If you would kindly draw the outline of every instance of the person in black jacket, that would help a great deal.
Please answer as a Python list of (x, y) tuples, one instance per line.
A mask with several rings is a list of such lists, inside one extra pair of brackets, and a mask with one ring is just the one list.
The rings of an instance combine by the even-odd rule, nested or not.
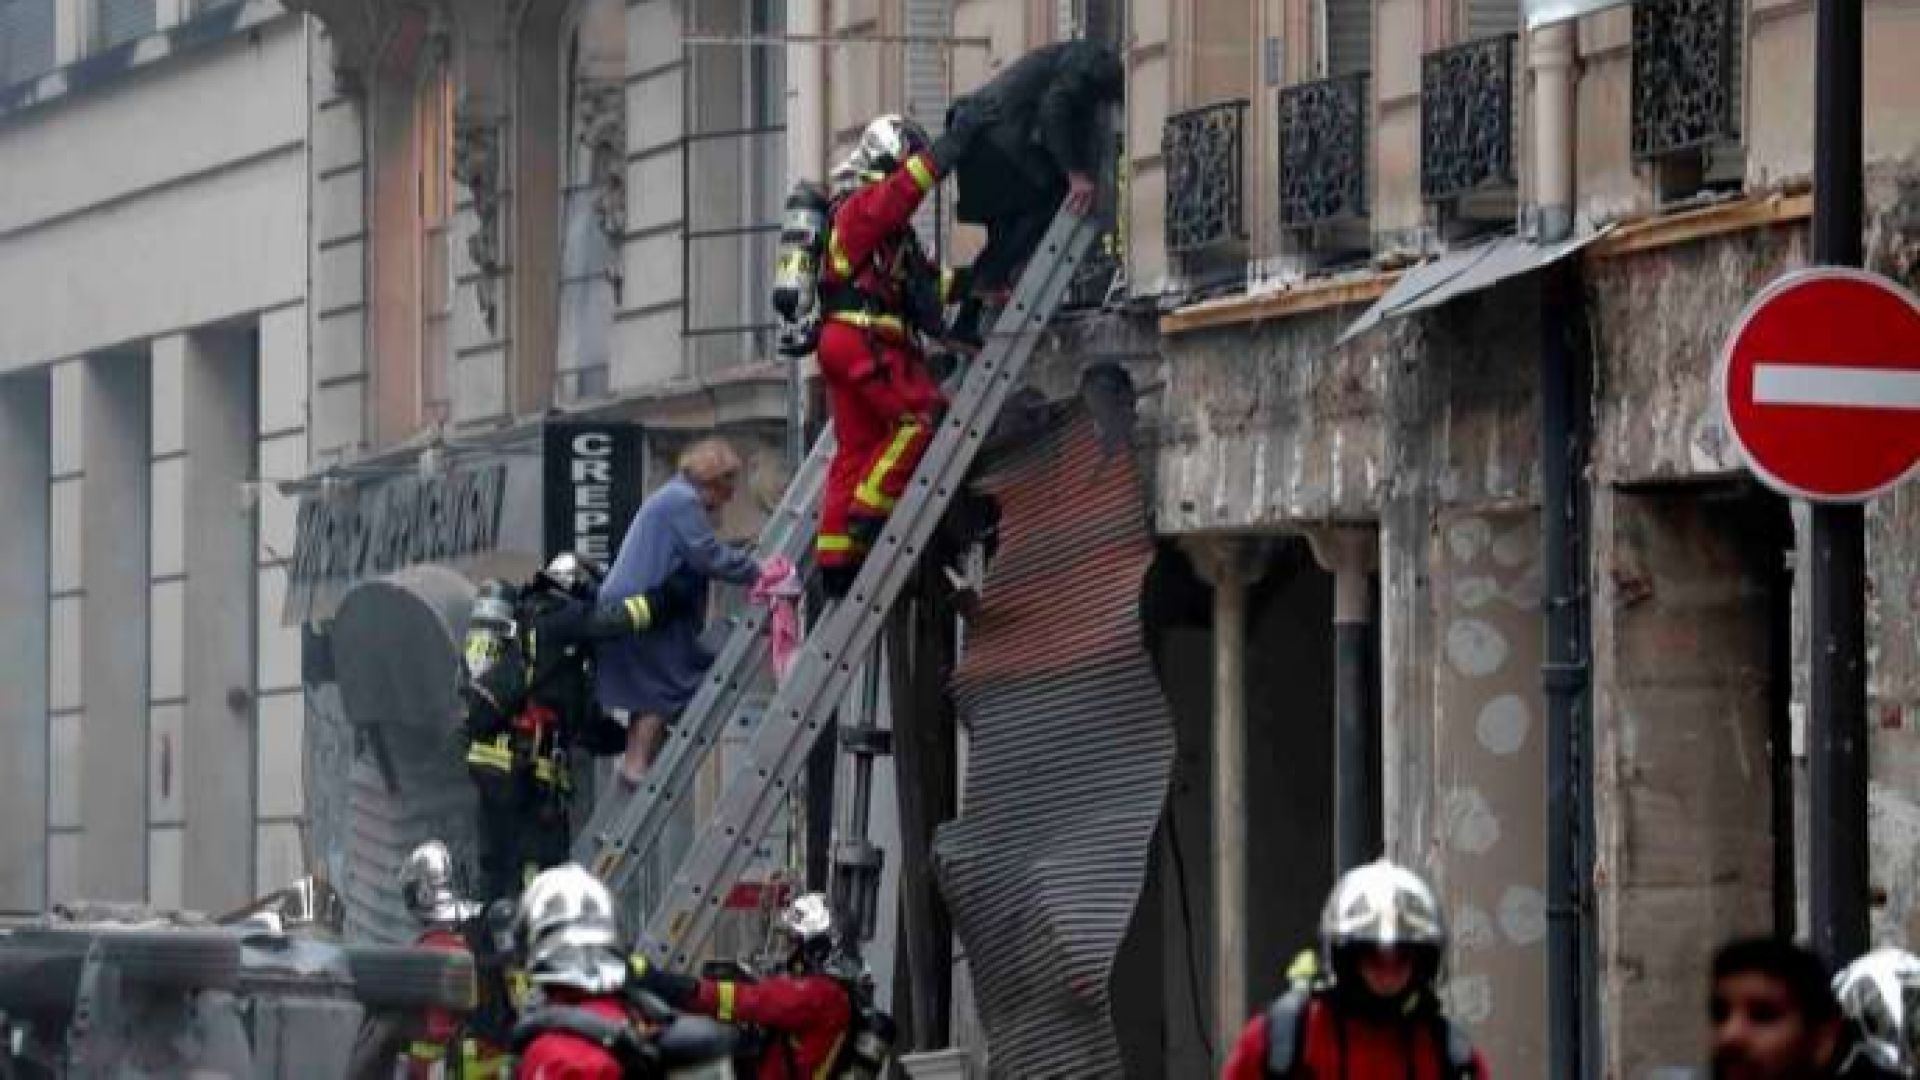
[(986, 302), (1003, 302), (1020, 268), (1040, 242), (1058, 207), (1083, 216), (1094, 210), (1099, 188), (1094, 175), (1104, 154), (1098, 108), (1123, 100), (1124, 70), (1114, 50), (1098, 42), (1078, 40), (1053, 44), (1030, 52), (971, 95), (956, 101), (948, 116), (974, 105), (985, 105), (997, 119), (976, 140), (958, 168), (958, 221), (987, 226), (988, 243), (971, 268), (969, 294), (962, 302), (948, 339), (977, 347), (981, 342), (979, 325)]

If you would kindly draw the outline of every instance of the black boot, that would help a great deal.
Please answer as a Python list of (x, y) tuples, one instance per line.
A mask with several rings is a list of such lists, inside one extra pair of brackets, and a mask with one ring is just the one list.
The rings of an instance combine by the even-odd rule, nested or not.
[(849, 592), (858, 573), (858, 566), (830, 566), (821, 568), (820, 573), (821, 586), (828, 601), (835, 602), (844, 599)]
[(984, 302), (977, 297), (969, 295), (961, 302), (946, 339), (951, 346), (976, 353), (984, 347), (984, 340), (980, 326), (984, 312)]

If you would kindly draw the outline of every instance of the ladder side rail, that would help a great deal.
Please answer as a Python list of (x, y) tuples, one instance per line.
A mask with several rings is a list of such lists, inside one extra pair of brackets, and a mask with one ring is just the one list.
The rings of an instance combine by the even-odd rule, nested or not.
[(1059, 214), (995, 329), (992, 342), (975, 364), (908, 491), (904, 494), (849, 595), (815, 631), (785, 685), (777, 693), (750, 746), (748, 764), (730, 780), (715, 817), (699, 837), (647, 923), (639, 947), (655, 961), (683, 968), (710, 933), (729, 884), (746, 868), (787, 793), (801, 764), (847, 691), (854, 670), (870, 648), (886, 614), (959, 486), (1065, 291), (1098, 226), (1092, 221), (1063, 213)]
[[(737, 712), (754, 673), (764, 668), (768, 644), (764, 629), (768, 614), (752, 606), (739, 616), (697, 693), (679, 718), (649, 773), (633, 792), (617, 790), (602, 798), (575, 843), (575, 858), (595, 870), (618, 896), (637, 874), (681, 803), (689, 797), (698, 768), (724, 733), (724, 723)], [(762, 531), (757, 549), (764, 557), (779, 554), (791, 559), (803, 576), (809, 566), (819, 502), (835, 447), (831, 431), (822, 434)]]

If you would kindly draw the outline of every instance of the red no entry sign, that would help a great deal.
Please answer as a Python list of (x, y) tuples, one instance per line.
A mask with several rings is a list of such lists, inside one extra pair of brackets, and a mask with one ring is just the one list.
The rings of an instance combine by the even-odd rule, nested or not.
[(1716, 374), (1717, 388), (1730, 432), (1750, 468), (1773, 488), (1789, 496), (1832, 502), (1863, 501), (1895, 485), (1920, 465), (1920, 301), (1900, 286), (1878, 275), (1851, 268), (1823, 267), (1788, 273), (1765, 288), (1744, 311), (1721, 354)]

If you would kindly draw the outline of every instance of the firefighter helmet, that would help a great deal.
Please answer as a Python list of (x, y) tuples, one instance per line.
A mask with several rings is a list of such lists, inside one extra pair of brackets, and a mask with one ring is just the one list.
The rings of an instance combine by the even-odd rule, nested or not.
[(834, 922), (829, 902), (823, 893), (809, 893), (799, 897), (787, 906), (780, 915), (780, 924), (787, 934), (803, 943), (831, 937), (834, 929)]
[(412, 851), (403, 863), (399, 875), (400, 886), (408, 911), (423, 924), (450, 924), (464, 921), (474, 913), (473, 906), (460, 896), (458, 867), (446, 845), (438, 840), (422, 843)]
[(533, 984), (563, 986), (594, 994), (612, 992), (624, 985), (627, 965), (620, 953), (621, 941), (614, 899), (606, 886), (580, 865), (571, 863), (541, 872), (528, 886), (519, 902), (520, 935), (527, 953), (528, 978)]
[(542, 577), (552, 585), (564, 591), (578, 595), (598, 590), (605, 576), (594, 562), (568, 550), (555, 555), (542, 572)]
[(1881, 948), (1862, 956), (1845, 967), (1834, 979), (1834, 992), (1854, 1034), (1850, 1056), (1865, 1059), (1881, 1069), (1901, 1077), (1920, 1077), (1920, 958), (1899, 948)]
[(1327, 969), (1333, 973), (1336, 987), (1363, 1005), (1368, 992), (1357, 970), (1358, 957), (1370, 949), (1406, 950), (1414, 959), (1414, 977), (1406, 992), (1417, 994), (1436, 979), (1448, 936), (1440, 904), (1430, 886), (1416, 874), (1384, 859), (1347, 871), (1336, 884), (1321, 915), (1320, 936)]
[(932, 142), (924, 128), (914, 121), (898, 114), (887, 114), (876, 118), (868, 124), (851, 154), (834, 172), (831, 179), (837, 193), (880, 180), (903, 166), (913, 155), (928, 150)]

